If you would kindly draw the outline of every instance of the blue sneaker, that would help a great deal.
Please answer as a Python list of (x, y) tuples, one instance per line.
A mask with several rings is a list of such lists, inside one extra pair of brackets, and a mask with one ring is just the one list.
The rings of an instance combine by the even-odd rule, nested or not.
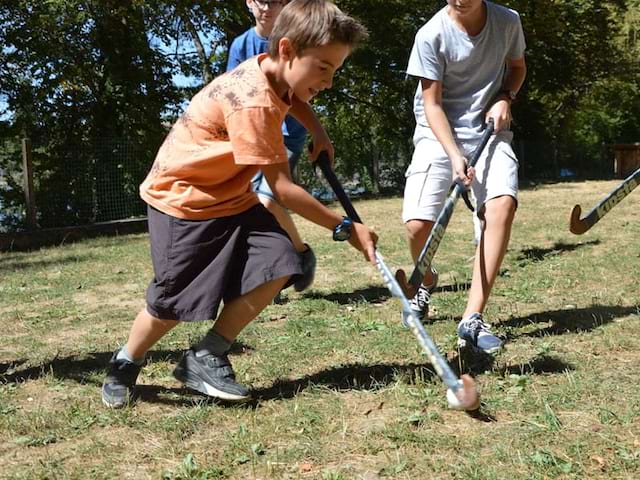
[[(428, 317), (429, 307), (431, 299), (431, 295), (438, 283), (438, 273), (433, 266), (431, 269), (433, 280), (431, 284), (427, 286), (421, 284), (413, 298), (409, 301), (412, 312), (415, 317), (422, 322), (426, 318)], [(408, 324), (404, 314), (403, 317), (403, 325), (408, 328)]]
[(462, 319), (459, 324), (457, 329), (459, 338), (458, 344), (461, 348), (467, 346), (477, 352), (483, 352), (487, 354), (494, 354), (502, 348), (503, 342), (495, 335), (490, 330), (490, 325), (483, 320), (482, 314), (476, 312), (467, 317)]
[(309, 245), (305, 244), (307, 248), (305, 251), (299, 253), (302, 269), (302, 275), (294, 284), (295, 291), (300, 292), (308, 288), (314, 281), (316, 265), (316, 257), (313, 251)]

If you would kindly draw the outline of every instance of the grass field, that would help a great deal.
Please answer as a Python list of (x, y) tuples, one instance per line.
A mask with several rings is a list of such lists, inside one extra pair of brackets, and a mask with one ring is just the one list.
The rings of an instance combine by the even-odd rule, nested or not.
[[(483, 395), (483, 410), (474, 416), (447, 409), (443, 387), (410, 332), (401, 326), (399, 302), (389, 296), (376, 270), (346, 245), (333, 243), (328, 233), (302, 220), (298, 222), (306, 240), (315, 247), (319, 262), (315, 285), (303, 294), (287, 291), (285, 304), (269, 306), (240, 336), (231, 357), (240, 381), (253, 386), (255, 401), (243, 406), (219, 405), (182, 388), (170, 375), (182, 352), (208, 328), (207, 324), (178, 326), (155, 347), (140, 378), (140, 400), (132, 407), (115, 411), (102, 407), (99, 388), (112, 351), (125, 340), (134, 315), (141, 308), (151, 271), (146, 235), (100, 239), (36, 251), (0, 254), (0, 478), (23, 479), (129, 478), (134, 479), (534, 479), (640, 479), (640, 393), (635, 382), (640, 362), (640, 227), (639, 194), (634, 193), (580, 238), (568, 232), (568, 215), (575, 202), (587, 209), (616, 185), (617, 181), (536, 185), (523, 190), (510, 247), (486, 313), (495, 330), (507, 339), (506, 349), (491, 362), (456, 350), (455, 325), (464, 308), (473, 252), (471, 217), (460, 203), (436, 259), (442, 283), (434, 297), (435, 314), (427, 329), (456, 371), (474, 375)], [(400, 198), (356, 202), (360, 215), (381, 234), (379, 248), (392, 268), (411, 266), (400, 219)]]

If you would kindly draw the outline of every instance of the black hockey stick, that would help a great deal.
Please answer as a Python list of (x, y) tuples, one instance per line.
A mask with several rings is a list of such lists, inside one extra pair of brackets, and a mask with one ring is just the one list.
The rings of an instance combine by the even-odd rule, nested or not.
[[(447, 227), (452, 216), (455, 205), (459, 197), (468, 191), (458, 178), (443, 208), (439, 214), (428, 238), (419, 256), (408, 283), (405, 272), (400, 268), (396, 273), (396, 278), (402, 287), (404, 292), (409, 298), (413, 297), (422, 281), (426, 271), (430, 266), (437, 250), (443, 238)], [(468, 165), (470, 167), (475, 166), (494, 131), (494, 126), (493, 119), (489, 119), (485, 130), (478, 145), (471, 158)]]
[(584, 233), (588, 230), (637, 187), (640, 183), (640, 168), (629, 176), (622, 182), (609, 194), (598, 203), (584, 218), (580, 218), (581, 213), (581, 209), (580, 205), (575, 205), (571, 213), (569, 230), (573, 233), (579, 235)]
[[(376, 249), (375, 256), (377, 266), (390, 293), (401, 301), (403, 312), (406, 316), (407, 323), (419, 342), (438, 375), (443, 381), (447, 387), (447, 399), (451, 408), (462, 410), (477, 410), (480, 405), (480, 398), (473, 379), (468, 375), (464, 375), (459, 379), (439, 351), (419, 320), (413, 316), (408, 300), (378, 251)], [(316, 161), (349, 218), (358, 223), (363, 223), (331, 167), (328, 155), (323, 150)]]

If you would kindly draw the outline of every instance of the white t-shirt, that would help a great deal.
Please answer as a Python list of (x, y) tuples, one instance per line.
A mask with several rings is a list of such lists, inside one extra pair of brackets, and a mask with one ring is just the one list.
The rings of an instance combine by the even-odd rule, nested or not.
[[(456, 138), (462, 141), (476, 139), (482, 134), (485, 110), (501, 88), (507, 61), (522, 58), (525, 50), (525, 41), (519, 15), (515, 11), (485, 0), (487, 11), (487, 21), (482, 31), (476, 36), (470, 36), (461, 30), (450, 18), (445, 7), (433, 16), (416, 34), (407, 69), (408, 75), (442, 82), (442, 105)], [(414, 101), (414, 112), (416, 120), (416, 135), (436, 139), (425, 118), (422, 90), (419, 82)]]

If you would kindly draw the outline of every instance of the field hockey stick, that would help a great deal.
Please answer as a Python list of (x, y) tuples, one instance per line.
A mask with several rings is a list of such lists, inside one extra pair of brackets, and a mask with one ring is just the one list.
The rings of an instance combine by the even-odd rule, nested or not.
[[(429, 236), (419, 256), (408, 283), (404, 270), (400, 269), (396, 272), (396, 278), (403, 288), (404, 293), (410, 298), (414, 296), (426, 272), (430, 267), (436, 252), (443, 238), (447, 227), (452, 216), (455, 205), (459, 197), (466, 193), (467, 189), (458, 178), (454, 183), (453, 188), (442, 210), (438, 216)], [(494, 124), (493, 119), (489, 119), (485, 130), (481, 138), (478, 146), (474, 152), (469, 162), (468, 167), (472, 167), (476, 164), (494, 131)]]
[(569, 230), (573, 233), (577, 235), (583, 234), (588, 230), (620, 202), (640, 184), (640, 168), (629, 176), (622, 182), (609, 194), (600, 201), (584, 218), (580, 218), (581, 213), (581, 209), (580, 205), (575, 205), (571, 213)]
[[(429, 359), (437, 374), (443, 381), (447, 387), (447, 400), (450, 407), (459, 410), (477, 410), (480, 405), (480, 398), (473, 379), (468, 375), (463, 375), (460, 380), (442, 356), (419, 320), (413, 315), (407, 298), (384, 261), (380, 253), (376, 250), (375, 254), (376, 264), (390, 293), (401, 301), (403, 311), (408, 319), (407, 323)], [(328, 154), (323, 150), (316, 161), (349, 218), (358, 223), (363, 223), (331, 167)]]

